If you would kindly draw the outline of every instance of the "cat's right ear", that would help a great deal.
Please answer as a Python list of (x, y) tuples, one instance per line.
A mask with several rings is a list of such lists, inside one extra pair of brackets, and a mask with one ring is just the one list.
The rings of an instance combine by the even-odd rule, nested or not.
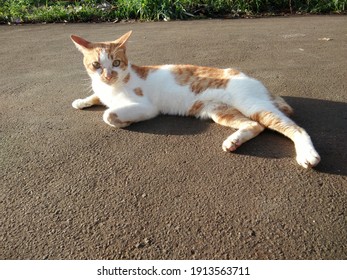
[(83, 53), (89, 49), (92, 48), (92, 44), (84, 39), (75, 35), (71, 35), (70, 37), (74, 43), (78, 50), (79, 50)]

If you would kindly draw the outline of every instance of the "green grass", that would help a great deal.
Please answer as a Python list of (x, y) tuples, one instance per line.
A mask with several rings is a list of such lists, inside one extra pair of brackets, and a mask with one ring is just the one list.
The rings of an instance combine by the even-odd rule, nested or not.
[(105, 0), (64, 0), (60, 1), (46, 0), (0, 0), (0, 22), (4, 23), (39, 22), (78, 22), (111, 21), (127, 19), (150, 20), (163, 20), (196, 18), (217, 17), (231, 17), (278, 14), (285, 13), (346, 13), (346, 6), (347, 0), (160, 0), (108, 0), (105, 7)]

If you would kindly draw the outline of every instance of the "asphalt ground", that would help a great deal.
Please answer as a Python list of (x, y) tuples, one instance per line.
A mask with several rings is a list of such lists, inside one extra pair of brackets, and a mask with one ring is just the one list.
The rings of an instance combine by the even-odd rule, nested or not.
[[(68, 24), (0, 26), (0, 101), (1, 134), (0, 253), (0, 259), (347, 259), (347, 16), (312, 16), (230, 20), (213, 20), (141, 23)], [(225, 68), (234, 67), (262, 81), (272, 93), (283, 96), (295, 110), (294, 120), (308, 131), (322, 159), (316, 169), (306, 170), (296, 164), (293, 142), (274, 132), (267, 131), (245, 144), (236, 153), (223, 153), (221, 145), (231, 130), (208, 121), (170, 116), (163, 116), (122, 129), (112, 129), (101, 120), (104, 108), (100, 107), (79, 111), (71, 108), (71, 101), (89, 95), (90, 82), (82, 63), (82, 57), (69, 38), (71, 33), (96, 41), (115, 39), (129, 30), (134, 30), (128, 46), (128, 55), (131, 62), (140, 65), (171, 64), (193, 64)]]

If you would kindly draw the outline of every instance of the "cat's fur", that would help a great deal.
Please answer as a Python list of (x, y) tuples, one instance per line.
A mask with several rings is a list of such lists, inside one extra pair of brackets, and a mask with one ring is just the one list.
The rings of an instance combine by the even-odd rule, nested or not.
[(92, 81), (93, 94), (87, 98), (75, 100), (71, 105), (78, 110), (95, 105), (103, 104), (109, 108), (103, 113), (103, 119), (108, 125), (118, 128), (126, 127), (132, 123), (150, 119), (160, 114), (171, 114), (185, 116), (193, 116), (204, 119), (209, 118), (221, 125), (238, 129), (223, 142), (222, 147), (224, 151), (235, 151), (240, 145), (260, 134), (266, 127), (279, 132), (290, 138), (294, 142), (297, 155), (296, 159), (299, 164), (306, 168), (319, 164), (320, 158), (313, 145), (309, 136), (305, 130), (297, 125), (288, 117), (292, 112), (292, 108), (280, 97), (271, 96), (262, 83), (234, 69), (221, 69), (188, 65), (137, 66), (129, 62), (126, 55), (126, 43), (131, 34), (131, 30), (113, 42), (92, 43), (72, 34), (71, 38), (76, 46), (84, 55), (84, 65)]

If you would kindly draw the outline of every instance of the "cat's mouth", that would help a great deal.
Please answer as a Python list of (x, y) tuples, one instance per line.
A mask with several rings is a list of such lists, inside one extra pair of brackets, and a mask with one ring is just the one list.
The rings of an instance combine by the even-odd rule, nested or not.
[(103, 82), (110, 85), (115, 83), (116, 81), (117, 80), (113, 78), (107, 79), (102, 77), (101, 79), (102, 81)]
[(102, 81), (103, 82), (109, 85), (111, 85), (117, 82), (118, 78), (118, 76), (117, 72), (111, 72), (113, 73), (109, 75), (107, 74), (108, 75), (103, 75), (100, 77)]

